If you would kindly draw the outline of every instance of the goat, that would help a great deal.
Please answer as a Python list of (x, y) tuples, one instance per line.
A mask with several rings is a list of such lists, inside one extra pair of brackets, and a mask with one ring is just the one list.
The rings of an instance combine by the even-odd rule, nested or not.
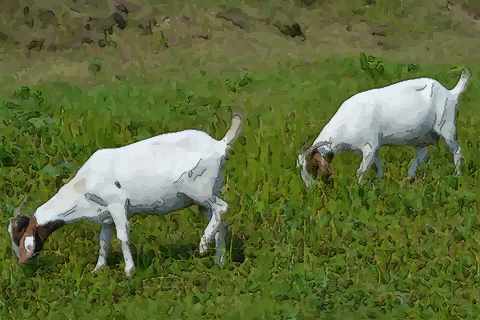
[(61, 187), (51, 199), (36, 209), (32, 217), (22, 215), (18, 207), (8, 226), (13, 250), (22, 265), (39, 252), (48, 236), (61, 226), (83, 219), (101, 224), (99, 257), (94, 272), (105, 266), (110, 249), (113, 227), (120, 242), (125, 264), (125, 273), (129, 277), (133, 274), (135, 267), (129, 245), (129, 227), (128, 218), (135, 214), (164, 214), (194, 205), (199, 205), (200, 211), (210, 219), (199, 244), (199, 250), (202, 255), (206, 252), (209, 243), (215, 238), (216, 248), (216, 262), (221, 265), (224, 263), (226, 224), (221, 216), (227, 212), (228, 204), (218, 196), (224, 184), (223, 168), (225, 160), (233, 142), (239, 135), (242, 119), (241, 115), (234, 113), (231, 126), (221, 141), (214, 139), (203, 131), (189, 130), (167, 133), (121, 147), (101, 149), (94, 152), (68, 183)]
[(362, 154), (363, 159), (357, 171), (358, 182), (361, 183), (364, 175), (373, 163), (375, 164), (377, 177), (383, 177), (383, 168), (378, 152), (382, 145), (410, 145), (416, 147), (416, 156), (408, 171), (408, 177), (413, 178), (419, 165), (427, 158), (427, 146), (436, 143), (442, 136), (452, 153), (455, 167), (455, 175), (461, 175), (460, 165), (463, 158), (460, 147), (456, 138), (456, 127), (455, 122), (459, 97), (465, 91), (471, 75), (468, 69), (464, 69), (455, 87), (449, 90), (437, 81), (430, 78), (420, 78), (402, 81), (381, 88), (377, 88), (358, 93), (344, 101), (340, 106), (338, 110), (324, 127), (311, 146), (297, 156), (297, 167), (304, 183), (308, 188), (312, 185), (317, 177), (330, 182), (333, 173), (331, 162), (336, 153), (349, 150)]

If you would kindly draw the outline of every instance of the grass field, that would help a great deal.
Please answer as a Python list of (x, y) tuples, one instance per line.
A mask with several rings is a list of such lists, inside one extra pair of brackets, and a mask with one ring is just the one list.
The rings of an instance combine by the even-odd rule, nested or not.
[[(188, 80), (147, 82), (139, 81), (85, 88), (58, 82), (31, 87), (20, 87), (1, 99), (0, 191), (2, 195), (0, 218), (4, 227), (23, 193), (30, 195), (26, 211), (30, 212), (49, 198), (97, 148), (118, 146), (160, 133), (188, 128), (203, 129), (219, 139), (230, 124), (230, 110), (240, 110), (246, 117), (242, 138), (237, 141), (227, 165), (224, 199), (231, 205), (226, 220), (230, 225), (228, 262), (223, 269), (214, 265), (213, 256), (199, 257), (197, 245), (206, 222), (196, 209), (184, 210), (169, 216), (136, 217), (132, 219), (131, 243), (137, 268), (136, 276), (130, 280), (124, 278), (122, 257), (118, 241), (114, 239), (110, 267), (95, 275), (90, 273), (96, 263), (99, 227), (85, 222), (67, 226), (52, 234), (40, 256), (32, 265), (20, 267), (11, 253), (7, 232), (0, 237), (0, 319), (11, 319), (351, 319), (381, 318), (390, 319), (474, 319), (478, 313), (480, 272), (478, 201), (479, 184), (478, 131), (480, 119), (477, 112), (480, 97), (478, 84), (474, 80), (462, 99), (458, 121), (459, 138), (465, 157), (463, 176), (455, 179), (451, 155), (443, 143), (431, 148), (431, 160), (418, 171), (418, 179), (411, 184), (405, 180), (407, 168), (414, 155), (413, 150), (405, 147), (387, 148), (382, 151), (386, 172), (385, 180), (377, 181), (371, 172), (365, 186), (355, 184), (355, 172), (361, 158), (345, 153), (334, 160), (338, 176), (332, 189), (320, 187), (305, 193), (295, 166), (296, 155), (305, 143), (311, 142), (342, 100), (361, 90), (420, 75), (435, 77), (450, 88), (457, 82), (459, 70), (447, 65), (427, 65), (411, 66), (384, 62), (384, 72), (363, 70), (359, 57), (327, 59), (314, 64), (282, 65), (268, 72), (219, 74), (205, 72), (191, 73)], [(478, 68), (471, 66), (475, 80), (478, 76)]]
[[(60, 1), (4, 0), (0, 14), (0, 231), (0, 319), (435, 319), (477, 319), (480, 311), (479, 199), (480, 57), (480, 7), (476, 0), (284, 0), (280, 1), (230, 0), (191, 1), (121, 0), (147, 9), (129, 12), (126, 30), (114, 29), (105, 48), (94, 44), (104, 35), (100, 29), (87, 34), (92, 44), (82, 44), (84, 21), (94, 24), (110, 13), (108, 7), (94, 7), (104, 0)], [(166, 216), (133, 217), (131, 221), (131, 245), (137, 269), (133, 279), (125, 279), (119, 242), (114, 238), (109, 267), (92, 275), (97, 258), (99, 226), (85, 222), (66, 226), (52, 234), (38, 258), (29, 266), (19, 266), (11, 251), (6, 225), (23, 195), (29, 194), (25, 210), (29, 215), (55, 193), (96, 149), (124, 145), (156, 134), (190, 128), (201, 129), (220, 139), (230, 124), (232, 110), (243, 112), (245, 119), (242, 135), (236, 142), (225, 168), (226, 184), (223, 196), (230, 208), (225, 218), (230, 226), (227, 261), (223, 269), (214, 264), (213, 255), (199, 257), (197, 246), (207, 222), (195, 207)], [(380, 152), (385, 166), (385, 179), (377, 180), (371, 171), (365, 184), (359, 187), (354, 176), (361, 157), (345, 152), (334, 159), (337, 176), (334, 185), (305, 191), (295, 165), (298, 152), (312, 142), (343, 100), (362, 90), (420, 76), (434, 77), (450, 89), (457, 81), (464, 63), (474, 75), (459, 105), (458, 138), (465, 158), (462, 177), (455, 177), (452, 156), (443, 142), (430, 148), (430, 161), (419, 168), (415, 182), (404, 179), (415, 150), (405, 147), (385, 148)], [(278, 21), (288, 24), (298, 22), (307, 38), (303, 41), (281, 34), (274, 25)], [(149, 17), (149, 7), (156, 4), (158, 24), (149, 35), (142, 35), (137, 25)], [(235, 18), (243, 27), (215, 16), (226, 8), (242, 8)], [(41, 49), (25, 49), (40, 38), (46, 41)]]

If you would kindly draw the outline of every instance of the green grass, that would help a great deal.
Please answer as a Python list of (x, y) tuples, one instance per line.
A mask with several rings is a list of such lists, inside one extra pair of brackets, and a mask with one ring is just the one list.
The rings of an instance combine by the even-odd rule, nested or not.
[[(405, 181), (408, 166), (414, 155), (413, 149), (405, 147), (385, 148), (381, 153), (386, 171), (384, 180), (374, 180), (372, 171), (365, 186), (356, 185), (355, 172), (361, 158), (344, 153), (333, 160), (338, 176), (332, 189), (320, 187), (305, 193), (295, 166), (296, 155), (303, 145), (311, 142), (342, 101), (358, 91), (417, 76), (433, 76), (450, 88), (456, 83), (459, 73), (444, 65), (421, 65), (416, 68), (384, 62), (383, 73), (374, 70), (375, 61), (362, 65), (358, 58), (332, 58), (313, 64), (288, 63), (266, 71), (213, 73), (194, 68), (184, 80), (144, 82), (140, 79), (94, 87), (77, 87), (64, 83), (49, 83), (30, 88), (20, 88), (10, 96), (4, 96), (0, 111), (0, 195), (0, 221), (3, 226), (0, 238), (0, 319), (367, 319), (458, 319), (475, 318), (480, 310), (480, 272), (478, 203), (479, 147), (478, 139), (480, 91), (477, 83), (478, 67), (472, 66), (474, 79), (461, 101), (457, 132), (465, 159), (462, 176), (455, 179), (451, 155), (443, 143), (431, 148), (431, 160), (419, 170), (415, 183)], [(131, 244), (137, 268), (136, 276), (130, 280), (124, 277), (122, 255), (115, 239), (108, 268), (95, 275), (91, 274), (97, 258), (99, 226), (84, 222), (66, 226), (51, 235), (37, 261), (28, 266), (19, 266), (11, 253), (6, 224), (20, 198), (27, 193), (30, 199), (26, 209), (30, 213), (55, 193), (97, 148), (121, 146), (155, 134), (189, 128), (199, 128), (220, 139), (228, 128), (231, 110), (240, 110), (246, 117), (242, 138), (237, 141), (225, 169), (227, 179), (223, 198), (231, 205), (226, 220), (230, 225), (228, 262), (224, 268), (215, 267), (212, 256), (198, 257), (197, 245), (206, 222), (194, 207), (168, 216), (134, 217), (131, 221)]]

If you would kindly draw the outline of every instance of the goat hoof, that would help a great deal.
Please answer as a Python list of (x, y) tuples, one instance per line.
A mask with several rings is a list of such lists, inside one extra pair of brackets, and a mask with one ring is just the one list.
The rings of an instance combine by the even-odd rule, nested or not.
[(125, 273), (128, 278), (131, 278), (135, 272), (135, 267), (133, 266), (131, 267), (126, 267), (125, 269)]
[(414, 183), (416, 180), (416, 176), (407, 176), (406, 181), (409, 183)]
[(221, 256), (215, 256), (215, 262), (218, 266), (223, 267), (224, 265), (225, 260), (223, 255)]
[(199, 245), (199, 249), (200, 255), (204, 255), (207, 252), (208, 248), (208, 244), (205, 238), (203, 236), (202, 238)]
[(104, 264), (97, 264), (95, 268), (92, 271), (92, 273), (97, 273), (107, 265)]

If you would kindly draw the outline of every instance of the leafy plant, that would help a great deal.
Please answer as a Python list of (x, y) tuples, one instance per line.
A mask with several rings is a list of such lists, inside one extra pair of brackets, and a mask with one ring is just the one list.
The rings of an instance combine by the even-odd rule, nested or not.
[(249, 72), (244, 72), (239, 78), (234, 80), (230, 79), (226, 79), (225, 82), (226, 87), (232, 92), (234, 93), (238, 92), (241, 88), (243, 88), (249, 85), (253, 80), (248, 73)]
[(384, 65), (382, 60), (381, 59), (374, 56), (370, 55), (367, 56), (363, 51), (360, 55), (360, 65), (361, 69), (367, 73), (374, 81), (377, 81), (384, 73)]

